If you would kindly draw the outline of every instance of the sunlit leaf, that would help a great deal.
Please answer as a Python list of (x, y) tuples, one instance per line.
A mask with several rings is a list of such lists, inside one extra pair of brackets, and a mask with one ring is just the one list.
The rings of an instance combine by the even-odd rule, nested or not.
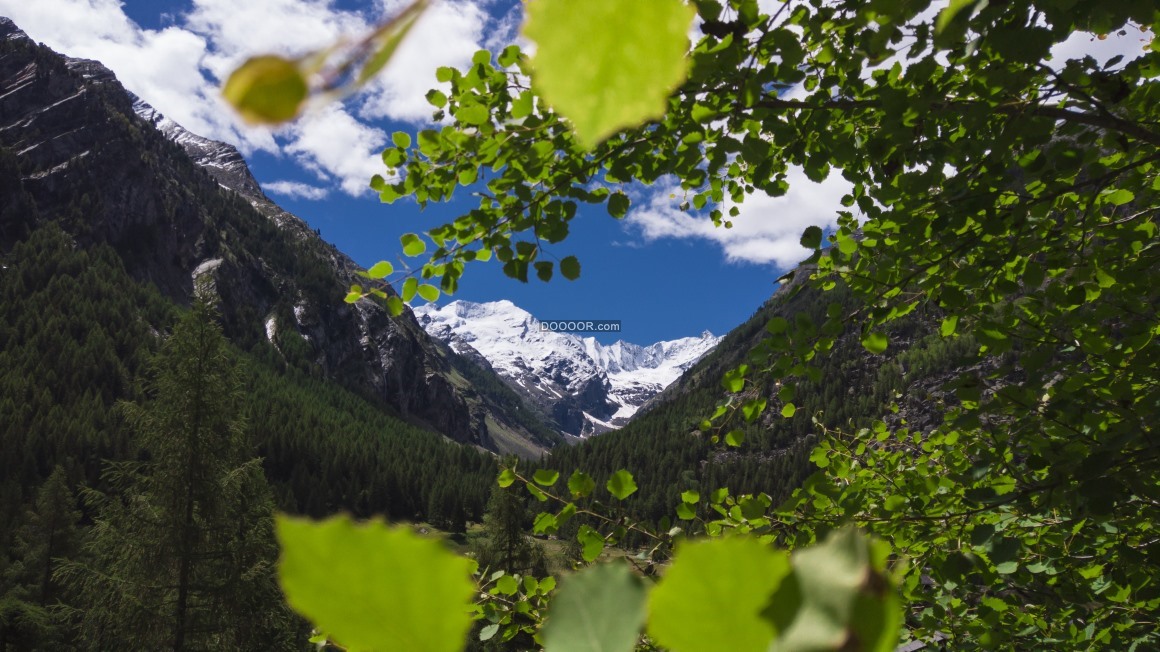
[(612, 474), (606, 485), (606, 487), (611, 494), (622, 501), (632, 494), (637, 491), (637, 486), (631, 473), (626, 470), (621, 469)]
[(367, 270), (367, 275), (373, 279), (381, 279), (393, 273), (393, 266), (388, 261), (380, 261)]
[(688, 33), (695, 13), (692, 7), (679, 0), (645, 0), (634, 2), (615, 0), (533, 0), (526, 6), (527, 18), (523, 33), (537, 45), (532, 61), (534, 85), (549, 104), (572, 122), (579, 142), (591, 147), (619, 129), (638, 124), (664, 114), (666, 98), (684, 79), (687, 73)]
[(739, 652), (764, 652), (773, 637), (774, 628), (761, 614), (784, 576), (789, 572), (788, 556), (761, 543), (754, 538), (732, 537), (679, 544), (671, 566), (650, 594), (648, 631), (658, 644), (675, 652), (719, 652), (724, 649)]
[(872, 353), (877, 354), (881, 354), (887, 349), (888, 343), (888, 339), (885, 334), (878, 332), (868, 332), (862, 339), (862, 343), (865, 348)]
[(408, 527), (390, 528), (379, 520), (357, 525), (344, 515), (319, 522), (279, 515), (276, 525), (282, 552), (278, 567), (280, 581), (289, 605), (348, 649), (373, 650), (403, 649), (424, 652), (455, 652), (461, 649), (471, 622), (466, 608), (475, 592), (468, 560), (445, 549), (440, 542), (418, 536)]

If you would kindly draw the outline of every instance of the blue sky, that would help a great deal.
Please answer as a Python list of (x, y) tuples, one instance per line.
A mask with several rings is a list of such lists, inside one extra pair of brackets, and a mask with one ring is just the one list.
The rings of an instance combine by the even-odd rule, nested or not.
[[(221, 80), (249, 55), (272, 52), (295, 55), (325, 46), (341, 35), (358, 34), (404, 5), (403, 0), (2, 0), (0, 10), (36, 39), (67, 55), (98, 59), (111, 68), (128, 88), (191, 132), (232, 143), (242, 151), (263, 188), (273, 199), (320, 230), (322, 235), (366, 267), (383, 258), (398, 263), (400, 234), (428, 229), (467, 211), (473, 205), (465, 195), (423, 211), (407, 200), (383, 206), (366, 186), (371, 175), (384, 170), (378, 155), (393, 131), (415, 131), (430, 126), (431, 110), (422, 96), (437, 84), (433, 70), (439, 65), (465, 65), (477, 48), (497, 49), (517, 39), (522, 6), (515, 0), (439, 0), (422, 19), (379, 80), (344, 103), (325, 107), (276, 132), (243, 126), (217, 96)], [(614, 220), (600, 207), (582, 209), (572, 224), (570, 238), (549, 250), (558, 258), (575, 254), (583, 263), (580, 280), (520, 283), (504, 277), (495, 262), (470, 265), (455, 298), (476, 301), (508, 299), (542, 319), (621, 319), (621, 338), (641, 344), (699, 334), (705, 329), (721, 335), (747, 319), (776, 288), (775, 278), (807, 254), (796, 242), (805, 226), (831, 226), (847, 184), (834, 173), (821, 185), (809, 182), (800, 171), (790, 171), (790, 193), (777, 199), (759, 195), (746, 200), (732, 230), (713, 227), (707, 218), (679, 212), (671, 181), (635, 191), (633, 208), (624, 220)], [(1077, 53), (1093, 48), (1122, 49), (1112, 38), (1100, 43), (1085, 37), (1068, 46)]]

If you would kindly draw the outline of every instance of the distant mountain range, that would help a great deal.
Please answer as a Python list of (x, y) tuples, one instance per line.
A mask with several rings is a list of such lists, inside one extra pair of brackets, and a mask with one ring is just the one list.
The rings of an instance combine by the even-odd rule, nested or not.
[(454, 301), (443, 306), (427, 305), (414, 309), (417, 319), (429, 334), (447, 344), (453, 351), (487, 365), (507, 381), (513, 389), (542, 408), (560, 431), (570, 436), (584, 437), (621, 427), (647, 403), (716, 345), (720, 339), (707, 331), (698, 336), (659, 342), (646, 346), (620, 341), (605, 346), (594, 338), (542, 330), (540, 320), (507, 300), (485, 303)]

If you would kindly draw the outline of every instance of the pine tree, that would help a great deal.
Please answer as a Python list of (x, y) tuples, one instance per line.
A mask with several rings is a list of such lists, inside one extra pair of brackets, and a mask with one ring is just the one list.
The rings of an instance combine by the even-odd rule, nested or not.
[(92, 562), (68, 564), (62, 574), (82, 593), (85, 611), (81, 629), (82, 639), (94, 649), (111, 649), (131, 640), (135, 649), (273, 650), (286, 647), (292, 622), (281, 601), (273, 574), (272, 498), (258, 459), (251, 459), (238, 415), (239, 377), (211, 308), (200, 300), (178, 324), (155, 361), (148, 405), (122, 404), (122, 411), (148, 457), (145, 461), (109, 463), (103, 478), (114, 489), (108, 494), (90, 492), (87, 498), (98, 514), (85, 548)]
[(484, 518), (484, 539), (475, 545), (473, 551), (481, 568), (519, 573), (528, 572), (542, 575), (546, 571), (542, 550), (525, 535), (526, 510), (524, 503), (516, 493), (493, 484), (492, 491)]
[(62, 589), (53, 578), (53, 572), (62, 559), (73, 556), (77, 551), (79, 540), (77, 524), (80, 519), (75, 496), (69, 486), (63, 469), (57, 466), (15, 528), (12, 549), (13, 561), (0, 572), (0, 652), (11, 644), (22, 650), (38, 650), (61, 649), (69, 638), (67, 617), (68, 609), (61, 609)]

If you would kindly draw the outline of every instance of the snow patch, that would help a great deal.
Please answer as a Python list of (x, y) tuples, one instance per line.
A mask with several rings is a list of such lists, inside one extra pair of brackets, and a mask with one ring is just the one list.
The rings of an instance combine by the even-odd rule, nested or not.
[(195, 280), (202, 275), (208, 273), (212, 272), (218, 268), (222, 263), (224, 259), (218, 258), (204, 260), (193, 270), (192, 275)]

